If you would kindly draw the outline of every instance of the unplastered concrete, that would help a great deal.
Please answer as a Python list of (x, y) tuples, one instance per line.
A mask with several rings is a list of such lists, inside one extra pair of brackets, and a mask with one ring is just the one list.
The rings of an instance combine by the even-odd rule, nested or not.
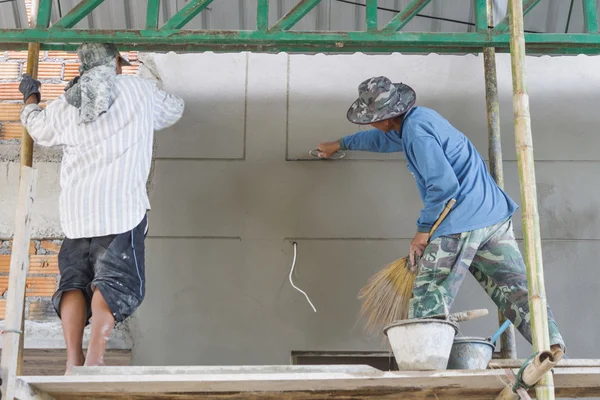
[[(157, 135), (156, 159), (151, 194), (150, 226), (146, 259), (147, 296), (132, 322), (134, 363), (154, 365), (209, 364), (286, 364), (292, 350), (386, 350), (380, 337), (366, 337), (358, 319), (358, 292), (372, 274), (389, 262), (406, 254), (421, 204), (413, 179), (401, 154), (350, 153), (341, 161), (313, 161), (307, 153), (321, 141), (333, 140), (360, 129), (344, 119), (347, 108), (356, 97), (358, 84), (367, 77), (383, 75), (416, 88), (418, 104), (436, 109), (471, 139), (487, 160), (487, 134), (482, 56), (341, 55), (337, 56), (274, 55), (205, 53), (194, 55), (160, 54), (154, 57), (165, 88), (184, 97), (187, 107), (181, 123)], [(549, 302), (567, 341), (570, 357), (600, 357), (595, 342), (600, 325), (592, 312), (600, 277), (596, 264), (600, 234), (597, 214), (599, 155), (597, 96), (600, 90), (600, 57), (528, 57), (527, 63), (546, 282)], [(512, 121), (512, 92), (509, 56), (497, 55), (506, 191), (520, 204), (519, 187)], [(461, 324), (461, 334), (488, 336), (497, 328), (494, 305), (470, 276), (465, 282), (453, 310), (488, 307), (489, 317)], [(40, 182), (33, 232), (45, 233), (48, 226), (57, 227), (58, 168), (54, 163), (40, 162), (36, 165), (53, 183)], [(2, 211), (3, 235), (10, 235), (17, 175), (10, 161), (0, 166), (5, 171), (1, 201), (12, 209)], [(299, 244), (295, 280), (309, 295), (318, 310), (314, 313), (304, 298), (287, 282), (295, 241)], [(519, 355), (528, 355), (532, 349), (519, 337)], [(519, 212), (514, 220), (517, 237), (522, 237)]]

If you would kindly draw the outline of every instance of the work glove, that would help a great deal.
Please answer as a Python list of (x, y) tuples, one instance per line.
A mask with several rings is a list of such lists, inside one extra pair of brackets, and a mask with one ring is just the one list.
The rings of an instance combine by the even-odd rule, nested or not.
[(24, 73), (19, 86), (19, 91), (23, 94), (24, 98), (24, 102), (32, 95), (36, 95), (38, 104), (41, 100), (40, 89), (41, 83), (37, 80), (33, 79), (30, 75)]
[(65, 92), (67, 91), (71, 88), (76, 84), (77, 84), (80, 78), (80, 76), (76, 76), (75, 78), (70, 81), (69, 81), (64, 90)]

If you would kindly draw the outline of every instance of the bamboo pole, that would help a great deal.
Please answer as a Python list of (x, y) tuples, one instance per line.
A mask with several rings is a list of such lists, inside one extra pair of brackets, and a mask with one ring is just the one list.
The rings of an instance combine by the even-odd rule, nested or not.
[[(33, 159), (33, 140), (24, 125), (22, 130), (20, 160), (20, 167), (19, 176), (20, 178), (24, 167), (32, 167)], [(36, 79), (38, 78), (40, 43), (28, 43), (28, 55), (27, 60), (26, 73)], [(21, 334), (19, 340), (19, 346), (17, 362), (16, 374), (20, 376), (23, 372), (23, 366), (24, 362), (23, 358), (24, 344), (24, 334)], [(32, 15), (30, 23), (30, 27), (34, 28), (36, 26), (37, 14), (39, 7), (38, 1), (32, 1)], [(21, 323), (21, 331), (25, 332), (25, 319), (23, 317)], [(24, 315), (25, 311), (23, 307), (22, 314)], [(25, 293), (23, 293), (24, 299), (25, 297)], [(25, 302), (23, 302), (23, 306), (24, 307)]]
[[(526, 385), (531, 386), (535, 385), (541, 379), (553, 368), (560, 362), (563, 356), (562, 350), (553, 354), (549, 350), (538, 354), (524, 370), (522, 376), (522, 380)], [(504, 388), (502, 392), (496, 397), (496, 400), (516, 400), (519, 398), (519, 394), (513, 392), (512, 387), (513, 381), (511, 384)]]
[[(534, 352), (548, 351), (550, 347), (542, 255), (537, 199), (532, 137), (528, 95), (526, 86), (525, 45), (522, 0), (510, 0), (510, 43), (513, 84), (513, 101), (514, 123), (522, 206), (522, 216), (527, 274), (529, 293), (530, 319)], [(536, 397), (540, 400), (555, 400), (553, 379), (550, 373), (546, 373), (539, 381), (536, 387)]]
[[(495, 48), (491, 47), (484, 47), (483, 53), (485, 77), (486, 99), (488, 125), (489, 147), (489, 159), (490, 171), (492, 176), (500, 188), (504, 189), (503, 163), (500, 125), (499, 102), (497, 83)], [(501, 336), (501, 357), (505, 359), (517, 359), (516, 341), (514, 325), (511, 324)], [(492, 4), (492, 0), (486, 0), (487, 13), (487, 26), (494, 26)], [(499, 327), (507, 320), (499, 308), (498, 313)]]

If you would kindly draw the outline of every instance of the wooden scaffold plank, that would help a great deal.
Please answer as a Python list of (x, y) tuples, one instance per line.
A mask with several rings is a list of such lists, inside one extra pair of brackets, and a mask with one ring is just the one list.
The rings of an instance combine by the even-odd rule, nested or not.
[(13, 241), (7, 298), (6, 314), (3, 337), (3, 345), (0, 369), (0, 375), (2, 379), (2, 387), (3, 399), (12, 400), (14, 396), (16, 378), (22, 358), (22, 354), (20, 350), (20, 340), (22, 335), (23, 315), (25, 300), (26, 280), (29, 267), (29, 245), (31, 233), (31, 215), (35, 194), (37, 171), (24, 165), (21, 169), (21, 176), (18, 197), (18, 203), (15, 220), (15, 231)]
[[(264, 367), (257, 367), (253, 373), (251, 367), (246, 367), (245, 373), (214, 373), (214, 368), (241, 368), (237, 367), (210, 367), (206, 373), (199, 373), (201, 367), (190, 367), (194, 373), (187, 374), (184, 367), (142, 367), (155, 369), (160, 374), (74, 375), (70, 376), (24, 377), (19, 378), (33, 388), (53, 395), (60, 399), (87, 398), (92, 395), (107, 399), (112, 398), (144, 399), (179, 398), (215, 399), (220, 398), (247, 398), (250, 393), (257, 398), (278, 398), (293, 399), (322, 398), (326, 392), (328, 399), (386, 398), (387, 394), (396, 396), (388, 398), (425, 399), (493, 399), (508, 383), (505, 370), (406, 372), (367, 371), (363, 372), (298, 372), (266, 373)], [(557, 395), (566, 397), (579, 396), (593, 397), (600, 396), (600, 368), (555, 368), (554, 372)], [(167, 373), (172, 368), (177, 368), (177, 373)], [(183, 392), (189, 397), (177, 397)], [(134, 371), (139, 367), (129, 367)], [(269, 397), (276, 394), (281, 397)]]

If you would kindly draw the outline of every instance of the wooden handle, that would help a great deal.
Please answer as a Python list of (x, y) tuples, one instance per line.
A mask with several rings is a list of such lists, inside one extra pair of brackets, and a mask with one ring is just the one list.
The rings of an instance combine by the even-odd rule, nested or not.
[(429, 233), (429, 237), (431, 238), (436, 230), (446, 217), (456, 201), (455, 199), (451, 199), (446, 206), (432, 227)]
[(489, 311), (486, 309), (475, 309), (477, 310), (472, 310), (459, 312), (448, 315), (448, 319), (457, 322), (469, 321), (470, 320), (488, 315)]

